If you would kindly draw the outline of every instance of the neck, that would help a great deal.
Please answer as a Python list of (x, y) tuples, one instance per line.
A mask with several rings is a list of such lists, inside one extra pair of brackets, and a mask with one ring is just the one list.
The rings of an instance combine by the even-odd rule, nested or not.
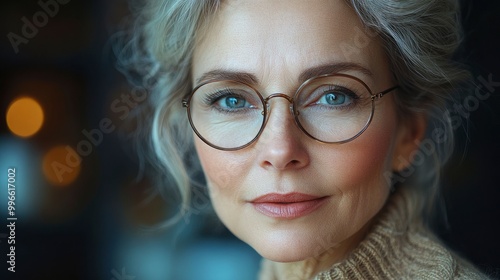
[(355, 248), (356, 248), (366, 235), (372, 223), (369, 222), (355, 234), (342, 242), (331, 247), (317, 256), (300, 261), (283, 263), (273, 263), (276, 280), (295, 279), (311, 279), (320, 272), (328, 269), (336, 263), (340, 262)]

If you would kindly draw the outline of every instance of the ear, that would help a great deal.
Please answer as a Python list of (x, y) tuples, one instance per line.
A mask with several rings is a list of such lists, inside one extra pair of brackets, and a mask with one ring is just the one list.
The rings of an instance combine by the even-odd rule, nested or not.
[(398, 172), (410, 166), (414, 152), (417, 150), (423, 138), (424, 138), (427, 126), (427, 117), (423, 114), (415, 114), (406, 120), (399, 122), (392, 162), (392, 170)]

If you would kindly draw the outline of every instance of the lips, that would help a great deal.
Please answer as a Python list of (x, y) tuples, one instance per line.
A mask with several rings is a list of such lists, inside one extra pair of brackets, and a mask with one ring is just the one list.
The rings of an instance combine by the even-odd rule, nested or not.
[(257, 211), (269, 217), (275, 218), (292, 219), (301, 217), (310, 214), (324, 204), (324, 203), (328, 197), (315, 196), (301, 193), (289, 193), (285, 194), (271, 193), (259, 197), (251, 201), (251, 203)]

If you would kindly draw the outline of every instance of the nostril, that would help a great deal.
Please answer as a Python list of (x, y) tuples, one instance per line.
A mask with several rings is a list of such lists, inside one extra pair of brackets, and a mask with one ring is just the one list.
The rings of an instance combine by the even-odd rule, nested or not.
[(262, 166), (267, 167), (271, 167), (274, 165), (269, 161), (264, 161), (262, 165)]
[(300, 161), (296, 160), (293, 160), (289, 162), (288, 165), (292, 167), (299, 165), (300, 165)]
[(281, 162), (274, 160), (270, 160), (272, 161), (264, 161), (262, 164), (262, 166), (266, 168), (271, 167), (282, 170), (285, 169), (291, 169), (298, 168), (302, 165), (303, 165), (300, 160), (293, 160), (286, 162)]

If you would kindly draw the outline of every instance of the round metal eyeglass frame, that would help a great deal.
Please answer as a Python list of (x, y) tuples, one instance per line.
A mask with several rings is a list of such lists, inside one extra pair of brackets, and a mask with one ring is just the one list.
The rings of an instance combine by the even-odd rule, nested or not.
[[(206, 144), (216, 149), (226, 151), (233, 151), (242, 149), (251, 145), (260, 137), (268, 121), (270, 108), (269, 100), (273, 98), (281, 97), (286, 99), (291, 104), (290, 109), (291, 114), (294, 116), (294, 121), (301, 131), (311, 138), (319, 142), (329, 144), (341, 144), (349, 142), (360, 136), (368, 127), (373, 119), (375, 104), (375, 100), (382, 98), (386, 94), (400, 87), (397, 85), (377, 93), (373, 94), (370, 88), (359, 78), (347, 74), (337, 73), (335, 74), (326, 74), (310, 78), (303, 83), (296, 91), (292, 97), (283, 93), (274, 93), (265, 98), (262, 95), (262, 94), (251, 85), (240, 81), (232, 81), (249, 87), (258, 95), (263, 105), (263, 109), (262, 114), (264, 118), (262, 125), (255, 137), (246, 144), (232, 148), (224, 148), (213, 144), (204, 138), (198, 131), (193, 123), (190, 110), (191, 108), (190, 103), (193, 95), (198, 89), (210, 83), (224, 81), (221, 79), (215, 79), (209, 80), (195, 87), (191, 92), (188, 97), (182, 100), (182, 106), (186, 108), (190, 125), (197, 136)], [(295, 99), (309, 83), (318, 79), (326, 77), (334, 77), (334, 76), (350, 78), (358, 82), (369, 92), (372, 106), (370, 116), (363, 128), (355, 135), (345, 140), (329, 142), (318, 139), (305, 130), (298, 118), (299, 112), (296, 108)]]

